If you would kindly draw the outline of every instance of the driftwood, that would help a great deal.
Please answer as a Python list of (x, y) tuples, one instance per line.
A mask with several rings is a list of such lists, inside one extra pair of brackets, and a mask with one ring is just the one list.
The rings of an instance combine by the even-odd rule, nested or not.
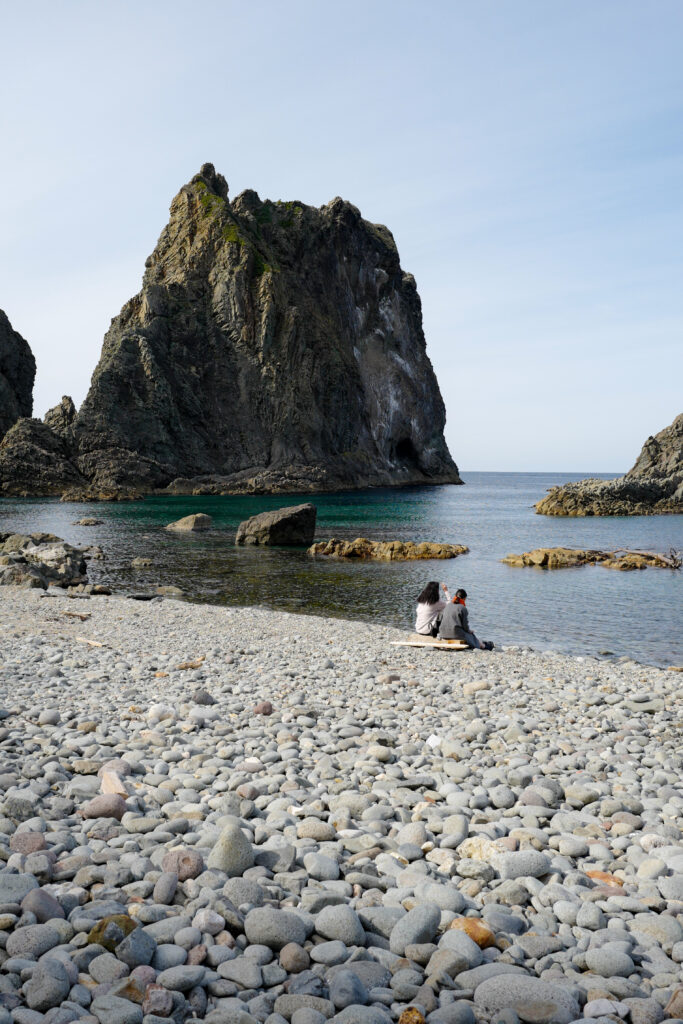
[(67, 611), (62, 613), (63, 615), (69, 617), (76, 618), (82, 621), (86, 621), (91, 617), (91, 613), (83, 613), (71, 612)]
[(97, 641), (91, 640), (87, 638), (83, 637), (75, 637), (74, 639), (79, 642), (92, 646), (102, 648), (106, 646), (105, 644)]

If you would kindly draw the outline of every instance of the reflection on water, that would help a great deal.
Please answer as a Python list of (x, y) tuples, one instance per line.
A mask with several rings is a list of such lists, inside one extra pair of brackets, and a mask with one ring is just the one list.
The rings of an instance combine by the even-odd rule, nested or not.
[[(683, 664), (682, 605), (683, 573), (660, 570), (624, 573), (593, 567), (552, 572), (503, 566), (499, 560), (507, 553), (548, 546), (613, 549), (619, 547), (663, 551), (683, 547), (683, 516), (566, 519), (535, 516), (532, 505), (552, 484), (586, 475), (469, 473), (466, 486), (356, 492), (314, 497), (318, 510), (317, 537), (425, 540), (467, 544), (472, 551), (454, 561), (418, 563), (346, 563), (311, 558), (300, 550), (235, 548), (232, 538), (240, 521), (258, 512), (309, 499), (290, 496), (163, 497), (118, 504), (64, 504), (48, 499), (0, 499), (0, 530), (51, 531), (76, 544), (100, 544), (108, 555), (105, 562), (91, 562), (90, 578), (109, 582), (118, 590), (147, 593), (160, 584), (182, 587), (190, 599), (363, 619), (410, 628), (416, 596), (429, 578), (466, 588), (473, 629), (499, 643), (527, 644), (580, 654), (608, 651), (649, 663)], [(188, 535), (165, 532), (164, 525), (187, 514), (202, 511), (214, 517), (215, 529), (208, 534)], [(72, 525), (86, 514), (105, 520), (102, 525), (89, 528)], [(131, 569), (130, 562), (136, 555), (153, 558), (152, 568)]]

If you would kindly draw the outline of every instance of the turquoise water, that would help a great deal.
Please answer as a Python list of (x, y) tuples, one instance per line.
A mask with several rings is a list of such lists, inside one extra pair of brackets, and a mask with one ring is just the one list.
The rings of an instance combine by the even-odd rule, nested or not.
[[(453, 561), (410, 563), (344, 563), (312, 558), (299, 550), (234, 548), (234, 531), (240, 521), (263, 510), (312, 499), (294, 496), (156, 497), (139, 502), (114, 504), (63, 504), (51, 499), (0, 500), (0, 531), (53, 532), (75, 544), (101, 544), (107, 555), (105, 562), (91, 562), (90, 579), (110, 583), (118, 591), (144, 594), (160, 584), (181, 586), (189, 599), (363, 619), (411, 628), (416, 596), (430, 578), (467, 589), (471, 624), (478, 634), (499, 644), (522, 644), (580, 654), (610, 652), (657, 665), (683, 664), (683, 572), (657, 570), (623, 573), (594, 566), (551, 572), (507, 567), (499, 561), (505, 554), (547, 546), (614, 549), (619, 547), (668, 552), (671, 547), (683, 550), (683, 516), (564, 519), (534, 515), (532, 505), (554, 484), (595, 474), (523, 474), (467, 473), (465, 486), (376, 490), (316, 496), (313, 500), (318, 507), (317, 540), (331, 537), (428, 540), (467, 544), (472, 551)], [(206, 512), (214, 518), (215, 530), (203, 535), (176, 535), (164, 531), (164, 525), (191, 512)], [(153, 558), (153, 568), (131, 570), (130, 560), (138, 555)], [(105, 520), (101, 526), (88, 528), (72, 525), (86, 514)]]

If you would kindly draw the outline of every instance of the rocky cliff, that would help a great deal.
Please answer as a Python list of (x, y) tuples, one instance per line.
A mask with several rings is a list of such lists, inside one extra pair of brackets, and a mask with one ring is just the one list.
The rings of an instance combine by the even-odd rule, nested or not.
[(536, 513), (563, 516), (617, 515), (642, 515), (664, 513), (683, 513), (683, 413), (675, 419), (672, 424), (653, 437), (649, 437), (633, 467), (623, 476), (612, 480), (588, 479), (551, 489), (546, 497), (536, 504)]
[(0, 309), (0, 440), (20, 417), (31, 417), (33, 403), (33, 387), (36, 369), (35, 360), (29, 345), (21, 335), (13, 329), (7, 315)]
[[(402, 271), (394, 239), (387, 228), (366, 222), (354, 206), (337, 198), (319, 210), (297, 202), (264, 202), (250, 190), (230, 201), (226, 180), (208, 163), (173, 199), (169, 221), (147, 263), (142, 288), (111, 323), (85, 402), (75, 417), (65, 400), (41, 425), (62, 445), (59, 456), (72, 487), (74, 471), (92, 490), (169, 488), (174, 492), (296, 491), (384, 485), (461, 482), (443, 436), (445, 409), (425, 346), (420, 301), (413, 277)], [(31, 483), (17, 463), (30, 464), (30, 454), (0, 450), (0, 486), (26, 493)], [(31, 431), (44, 454), (47, 440), (44, 430), (25, 427), (22, 443), (29, 446)]]

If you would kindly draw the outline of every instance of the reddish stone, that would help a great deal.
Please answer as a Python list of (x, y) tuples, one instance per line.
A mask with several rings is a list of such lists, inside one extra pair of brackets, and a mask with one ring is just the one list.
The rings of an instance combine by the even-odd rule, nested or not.
[(207, 947), (203, 943), (190, 949), (188, 953), (187, 964), (192, 965), (200, 965), (205, 961), (207, 954)]
[(42, 833), (38, 832), (30, 832), (17, 832), (12, 835), (10, 839), (10, 850), (25, 855), (44, 850), (48, 847)]
[(87, 819), (102, 818), (115, 818), (120, 821), (127, 809), (125, 801), (119, 794), (100, 794), (88, 802), (81, 808), (79, 813), (82, 817)]
[(204, 871), (204, 862), (200, 852), (189, 848), (182, 847), (169, 851), (162, 860), (162, 871), (176, 873), (180, 882), (190, 879), (194, 879)]
[(255, 706), (253, 710), (253, 714), (269, 716), (273, 713), (273, 705), (268, 701), (262, 701)]
[(146, 989), (149, 985), (154, 983), (158, 972), (153, 967), (146, 965), (140, 965), (131, 971), (130, 977), (135, 979)]

